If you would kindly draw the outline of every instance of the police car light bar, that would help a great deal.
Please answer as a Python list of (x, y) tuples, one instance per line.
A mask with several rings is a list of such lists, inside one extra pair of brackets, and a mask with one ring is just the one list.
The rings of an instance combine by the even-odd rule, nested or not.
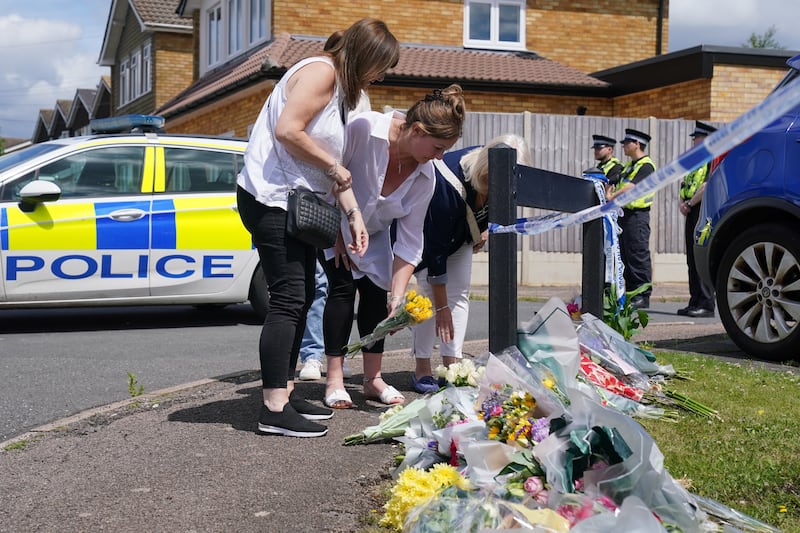
[(97, 133), (123, 133), (136, 131), (147, 132), (156, 132), (161, 131), (165, 123), (165, 119), (160, 116), (135, 114), (133, 115), (125, 115), (100, 119), (94, 119), (90, 121), (90, 128)]

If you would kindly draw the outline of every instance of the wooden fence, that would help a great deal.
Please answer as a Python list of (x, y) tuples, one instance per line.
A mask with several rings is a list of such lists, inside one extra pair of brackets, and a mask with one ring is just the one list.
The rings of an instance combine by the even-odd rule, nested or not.
[[(652, 139), (646, 151), (658, 166), (663, 166), (691, 147), (690, 133), (694, 130), (695, 120), (642, 118), (614, 118), (523, 113), (476, 113), (468, 113), (463, 135), (453, 149), (482, 144), (495, 136), (505, 133), (513, 133), (523, 136), (531, 146), (534, 167), (569, 175), (577, 176), (595, 164), (591, 147), (593, 134), (601, 134), (622, 140), (625, 128), (632, 128), (648, 133)], [(653, 255), (654, 281), (686, 281), (686, 269), (684, 260), (685, 248), (683, 236), (684, 218), (678, 210), (679, 183), (673, 183), (657, 192), (651, 214), (651, 251)], [(531, 262), (525, 257), (533, 254), (566, 254), (559, 257), (581, 254), (582, 229), (577, 226), (554, 230), (543, 234), (519, 239), (520, 263)], [(520, 283), (527, 284), (569, 283), (574, 276), (569, 274), (567, 279), (533, 279), (525, 274), (526, 269), (520, 269)], [(479, 265), (489, 260), (477, 257), (473, 283), (481, 284), (488, 272)], [(519, 217), (543, 213), (541, 209), (519, 208)], [(616, 146), (615, 155), (624, 163), (627, 159), (623, 154), (621, 144)], [(557, 267), (554, 272), (544, 274), (545, 278), (559, 276)], [(575, 259), (578, 270), (581, 260)]]

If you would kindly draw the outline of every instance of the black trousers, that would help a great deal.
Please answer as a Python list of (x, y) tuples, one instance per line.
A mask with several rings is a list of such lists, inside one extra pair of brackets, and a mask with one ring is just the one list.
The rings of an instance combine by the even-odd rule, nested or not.
[(251, 234), (259, 255), (269, 290), (270, 300), (259, 342), (259, 353), (261, 366), (262, 384), (263, 388), (286, 388), (288, 381), (293, 379), (301, 342), (305, 330), (306, 316), (315, 294), (316, 248), (286, 235), (286, 211), (276, 207), (268, 207), (260, 203), (249, 193), (241, 188), (237, 188), (237, 206), (244, 225)]
[[(366, 275), (354, 280), (351, 272), (341, 264), (337, 268), (335, 264), (335, 260), (321, 261), (328, 280), (328, 293), (323, 316), (323, 332), (326, 356), (344, 356), (347, 352), (342, 348), (348, 343), (355, 312), (355, 297), (358, 292), (358, 303), (357, 322), (359, 334), (362, 337), (373, 332), (378, 323), (388, 317), (387, 300), (387, 291), (377, 286)], [(370, 353), (384, 353), (384, 338), (372, 344), (366, 351)]]
[[(621, 258), (624, 265), (624, 278), (627, 291), (632, 291), (644, 284), (652, 282), (652, 273), (651, 258), (649, 246), (650, 232), (650, 209), (624, 209), (624, 216), (619, 218), (618, 223), (622, 231), (620, 235), (620, 246)], [(642, 297), (649, 298), (652, 292), (652, 287), (641, 293)]]
[(689, 307), (711, 310), (715, 308), (714, 290), (704, 283), (697, 272), (693, 247), (694, 241), (694, 230), (700, 214), (701, 209), (698, 204), (697, 206), (692, 207), (685, 220), (685, 232), (684, 232), (690, 296)]

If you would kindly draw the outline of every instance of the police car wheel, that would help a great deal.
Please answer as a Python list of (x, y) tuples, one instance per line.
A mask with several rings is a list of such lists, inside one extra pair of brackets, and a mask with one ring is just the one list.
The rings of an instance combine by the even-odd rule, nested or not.
[(249, 301), (256, 314), (262, 319), (266, 316), (267, 309), (269, 300), (268, 289), (265, 277), (260, 265), (255, 270), (251, 283), (249, 293)]
[(792, 357), (800, 351), (800, 292), (796, 288), (800, 282), (800, 234), (785, 225), (772, 223), (758, 225), (743, 232), (730, 243), (722, 256), (717, 276), (716, 290), (720, 318), (731, 339), (748, 355), (771, 360), (779, 360)]

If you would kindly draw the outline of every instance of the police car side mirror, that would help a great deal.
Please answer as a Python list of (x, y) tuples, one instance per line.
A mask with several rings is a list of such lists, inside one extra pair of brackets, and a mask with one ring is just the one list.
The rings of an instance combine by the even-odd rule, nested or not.
[(59, 200), (62, 192), (58, 185), (52, 182), (41, 180), (34, 180), (25, 185), (19, 192), (19, 196), (21, 200), (18, 205), (23, 212), (33, 212), (39, 203)]

